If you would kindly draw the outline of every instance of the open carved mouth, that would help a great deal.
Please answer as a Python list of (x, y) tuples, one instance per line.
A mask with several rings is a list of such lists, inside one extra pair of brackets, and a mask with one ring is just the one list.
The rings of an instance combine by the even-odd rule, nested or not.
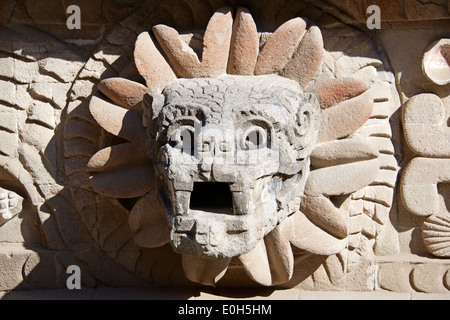
[(194, 182), (194, 188), (190, 198), (190, 210), (208, 212), (218, 214), (234, 214), (233, 196), (230, 190), (229, 184), (225, 183), (211, 182)]

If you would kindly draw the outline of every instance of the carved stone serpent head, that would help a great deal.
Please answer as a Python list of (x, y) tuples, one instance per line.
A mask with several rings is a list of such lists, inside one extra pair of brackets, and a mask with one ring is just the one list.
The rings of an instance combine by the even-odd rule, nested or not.
[(153, 38), (147, 31), (138, 36), (134, 56), (136, 66), (146, 85), (120, 78), (107, 79), (100, 82), (99, 88), (114, 104), (93, 96), (90, 105), (91, 114), (106, 131), (120, 138), (120, 142), (100, 150), (88, 163), (92, 188), (101, 195), (122, 199), (134, 198), (135, 202), (130, 212), (129, 225), (137, 244), (149, 248), (156, 248), (170, 243), (175, 252), (182, 254), (183, 268), (189, 280), (206, 284), (215, 284), (225, 273), (232, 259), (237, 259), (251, 278), (264, 286), (287, 282), (292, 277), (294, 265), (291, 245), (307, 252), (322, 255), (331, 255), (344, 249), (348, 232), (346, 220), (327, 197), (351, 193), (371, 183), (379, 172), (378, 154), (363, 141), (346, 139), (365, 123), (372, 113), (373, 99), (365, 83), (354, 78), (313, 80), (321, 64), (324, 50), (320, 29), (300, 18), (292, 19), (281, 26), (266, 40), (262, 40), (251, 15), (246, 8), (238, 8), (234, 18), (232, 8), (221, 8), (213, 15), (204, 33), (180, 34), (172, 28), (162, 25), (153, 26)]
[(147, 112), (159, 110), (158, 115), (154, 114), (155, 125), (147, 125), (151, 136), (155, 136), (148, 145), (155, 159), (154, 163), (169, 219), (171, 243), (177, 252), (210, 258), (231, 258), (251, 251), (261, 239), (275, 228), (278, 224), (295, 211), (291, 202), (303, 192), (310, 165), (308, 158), (319, 132), (319, 101), (313, 94), (303, 92), (297, 82), (274, 75), (267, 75), (254, 77), (227, 75), (217, 78), (181, 79), (168, 86), (161, 97), (149, 99), (154, 102), (153, 108), (146, 108)]

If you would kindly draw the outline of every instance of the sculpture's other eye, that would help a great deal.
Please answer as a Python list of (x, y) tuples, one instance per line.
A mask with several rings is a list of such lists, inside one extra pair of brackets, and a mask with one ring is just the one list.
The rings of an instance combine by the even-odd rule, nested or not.
[(307, 133), (310, 126), (310, 120), (311, 116), (309, 111), (307, 110), (305, 111), (299, 111), (297, 115), (297, 121), (298, 127), (297, 129), (299, 134), (303, 136), (304, 135)]
[(190, 126), (185, 125), (185, 126), (180, 127), (173, 132), (170, 138), (169, 145), (174, 148), (179, 149), (184, 153), (191, 155), (194, 155), (194, 127)]
[(243, 147), (244, 150), (249, 150), (262, 149), (268, 147), (269, 147), (269, 136), (267, 131), (265, 128), (253, 126), (252, 128), (251, 128), (244, 134)]

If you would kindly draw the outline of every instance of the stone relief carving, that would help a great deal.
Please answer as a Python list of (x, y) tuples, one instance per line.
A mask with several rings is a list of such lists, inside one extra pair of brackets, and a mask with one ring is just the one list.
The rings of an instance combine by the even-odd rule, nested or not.
[[(450, 111), (449, 105), (440, 96), (430, 93), (425, 93), (414, 96), (406, 102), (403, 111), (403, 117), (404, 133), (406, 141), (416, 157), (411, 160), (405, 169), (401, 185), (402, 199), (407, 209), (413, 214), (426, 218), (422, 227), (422, 236), (427, 249), (434, 255), (440, 257), (450, 257), (450, 245), (447, 234), (449, 225), (449, 215), (445, 189), (445, 185), (450, 182), (449, 170), (450, 162), (450, 132), (448, 122)], [(450, 68), (448, 57), (449, 44), (448, 39), (442, 39), (433, 43), (424, 55), (423, 64), (423, 71), (430, 80), (442, 87), (450, 82)]]
[[(405, 69), (398, 66), (397, 51), (340, 22), (318, 9), (299, 2), (291, 3), (274, 19), (269, 10), (250, 12), (244, 9), (216, 12), (204, 32), (197, 27), (206, 25), (214, 10), (188, 2), (185, 7), (174, 1), (180, 20), (165, 1), (164, 8), (172, 18), (135, 19), (148, 14), (142, 10), (117, 23), (105, 33), (90, 57), (66, 45), (56, 44), (32, 28), (23, 30), (39, 40), (25, 40), (12, 32), (10, 43), (3, 36), (0, 57), (1, 166), (0, 183), (6, 193), (17, 193), (18, 206), (1, 212), (12, 219), (2, 221), (0, 238), (35, 246), (40, 231), (44, 250), (33, 253), (20, 244), (11, 249), (15, 257), (12, 272), (27, 285), (49, 280), (33, 280), (33, 269), (45, 268), (55, 279), (68, 264), (80, 264), (85, 287), (100, 282), (116, 286), (151, 285), (183, 285), (195, 283), (229, 287), (258, 285), (318, 290), (374, 290), (447, 292), (450, 288), (448, 258), (448, 154), (447, 33), (428, 40), (422, 50), (435, 39), (443, 38), (430, 45), (421, 65), (429, 86), (412, 92), (410, 100), (400, 95), (406, 87), (398, 73), (420, 74), (420, 62)], [(399, 145), (405, 140), (414, 157), (397, 182), (398, 160), (409, 159)], [(404, 136), (398, 137), (396, 118), (401, 98), (402, 102)], [(419, 236), (402, 225), (406, 219), (417, 219)], [(392, 45), (398, 30), (384, 32)], [(0, 277), (0, 287), (10, 290), (13, 286)], [(259, 23), (267, 21), (270, 31), (259, 29)], [(273, 105), (282, 106), (286, 113), (274, 112)], [(289, 18), (306, 14), (318, 27), (304, 18)], [(391, 70), (384, 49), (397, 70)], [(0, 205), (11, 206), (7, 195)], [(161, 11), (150, 6), (149, 15)], [(189, 32), (179, 33), (168, 24)], [(212, 204), (197, 194), (210, 196)], [(335, 9), (329, 10), (348, 23)], [(149, 32), (149, 26), (164, 21)], [(402, 204), (411, 214), (402, 213)], [(40, 4), (26, 0), (27, 6)], [(214, 198), (219, 192), (229, 196)], [(31, 239), (21, 240), (22, 233)]]
[(430, 80), (439, 85), (445, 85), (450, 83), (450, 71), (449, 67), (450, 63), (450, 39), (441, 39), (431, 44), (429, 50), (427, 50), (424, 56), (423, 61), (423, 70), (425, 74)]
[[(350, 202), (377, 198), (379, 187), (390, 189), (395, 181), (396, 166), (380, 165), (380, 151), (385, 155), (391, 153), (392, 145), (376, 147), (379, 133), (365, 134), (363, 130), (374, 130), (373, 124), (389, 116), (388, 98), (379, 96), (381, 83), (373, 85), (357, 77), (338, 77), (325, 74), (313, 80), (321, 65), (325, 53), (320, 29), (300, 18), (293, 19), (280, 26), (262, 45), (252, 15), (244, 8), (238, 9), (234, 21), (231, 8), (222, 8), (213, 15), (204, 34), (179, 35), (175, 29), (162, 25), (154, 26), (153, 31), (162, 51), (158, 50), (149, 32), (141, 33), (137, 39), (134, 57), (138, 71), (146, 81), (146, 86), (126, 79), (114, 78), (100, 81), (99, 88), (114, 104), (96, 97), (91, 100), (90, 110), (95, 120), (108, 132), (122, 139), (123, 143), (106, 147), (94, 155), (88, 163), (93, 190), (102, 195), (115, 198), (140, 198), (130, 211), (129, 224), (139, 246), (154, 248), (170, 243), (175, 251), (181, 254), (185, 274), (191, 281), (214, 285), (224, 276), (234, 257), (254, 281), (265, 286), (284, 284), (293, 278), (294, 256), (291, 245), (298, 250), (324, 256), (330, 256), (342, 252), (348, 247), (349, 235), (363, 232), (374, 240), (378, 232), (370, 214), (362, 216), (371, 221), (357, 232), (349, 230), (349, 210), (356, 216), (362, 214)], [(394, 173), (387, 188), (381, 182), (364, 191), (360, 191), (379, 179), (381, 167)], [(368, 209), (380, 219), (392, 200), (392, 191), (388, 191), (385, 202)], [(330, 198), (354, 194), (345, 209), (339, 209)], [(188, 43), (197, 37), (204, 46), (189, 47)], [(372, 126), (362, 128), (372, 116)], [(216, 203), (207, 202), (213, 196)]]
[(22, 211), (22, 206), (23, 198), (18, 195), (14, 192), (1, 188), (0, 189), (0, 212), (2, 220), (6, 222)]

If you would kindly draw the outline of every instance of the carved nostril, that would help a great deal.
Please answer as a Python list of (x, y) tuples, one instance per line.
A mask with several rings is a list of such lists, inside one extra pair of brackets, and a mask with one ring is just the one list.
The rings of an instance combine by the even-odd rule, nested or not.
[(225, 152), (229, 151), (229, 149), (226, 142), (222, 142), (219, 147), (219, 149), (221, 152)]
[(210, 152), (211, 150), (211, 144), (208, 142), (204, 142), (202, 145), (202, 151), (205, 152)]

